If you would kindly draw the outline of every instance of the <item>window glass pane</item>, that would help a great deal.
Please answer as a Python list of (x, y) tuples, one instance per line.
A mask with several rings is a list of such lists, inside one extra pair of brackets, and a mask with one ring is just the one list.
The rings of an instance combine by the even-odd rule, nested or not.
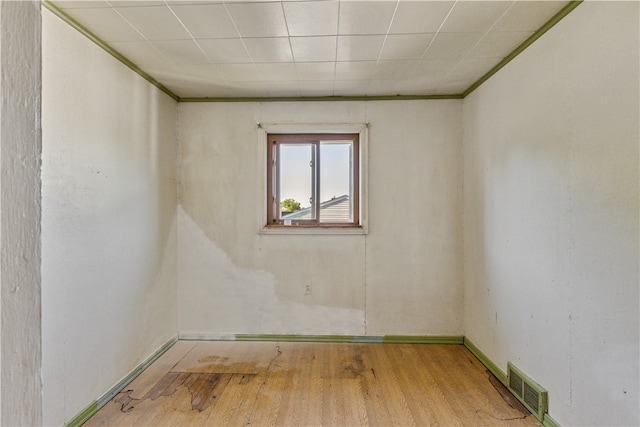
[(353, 221), (352, 172), (352, 145), (350, 141), (322, 141), (320, 147), (320, 222), (331, 223), (344, 223)]
[[(281, 144), (279, 156), (279, 201), (282, 205), (284, 201), (285, 205), (281, 211), (281, 218), (285, 220), (290, 219), (298, 220), (305, 219), (315, 219), (315, 214), (311, 207), (313, 180), (313, 169), (311, 165), (313, 154), (313, 145), (309, 144)], [(289, 199), (293, 200), (293, 206), (285, 201)], [(295, 202), (299, 203), (298, 207)]]

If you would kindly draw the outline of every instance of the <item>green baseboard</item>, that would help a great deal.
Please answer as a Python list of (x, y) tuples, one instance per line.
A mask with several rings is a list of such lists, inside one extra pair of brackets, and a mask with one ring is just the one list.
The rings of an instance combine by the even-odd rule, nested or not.
[(65, 424), (65, 427), (80, 427), (92, 416), (115, 396), (124, 388), (177, 342), (178, 336), (174, 336), (164, 344), (143, 362), (137, 366), (123, 378), (96, 400), (91, 403), (79, 413)]
[(561, 427), (561, 425), (556, 421), (548, 414), (548, 413), (544, 415), (543, 421), (543, 425), (546, 427)]
[(393, 335), (386, 335), (382, 337), (384, 343), (405, 343), (428, 344), (463, 344), (464, 340), (464, 336), (415, 336)]
[(84, 409), (67, 423), (66, 422), (65, 427), (80, 427), (99, 410), (98, 403), (96, 399)]
[[(506, 373), (504, 372), (490, 359), (470, 340), (466, 337), (464, 337), (463, 343), (466, 348), (470, 350), (491, 373), (504, 385), (508, 388), (508, 378)], [(560, 427), (562, 426), (547, 413), (545, 413), (542, 422), (543, 426), (548, 427)]]
[(465, 337), (463, 342), (464, 346), (472, 352), (487, 368), (503, 385), (507, 386), (507, 374), (503, 371), (490, 359), (474, 344), (469, 339)]
[(320, 343), (324, 342), (345, 343), (404, 343), (427, 344), (463, 344), (464, 340), (464, 336), (429, 336), (397, 335), (373, 336), (343, 335), (307, 335), (285, 334), (244, 334), (212, 335), (197, 333), (180, 333), (179, 339), (184, 340), (232, 341), (293, 342), (316, 342)]

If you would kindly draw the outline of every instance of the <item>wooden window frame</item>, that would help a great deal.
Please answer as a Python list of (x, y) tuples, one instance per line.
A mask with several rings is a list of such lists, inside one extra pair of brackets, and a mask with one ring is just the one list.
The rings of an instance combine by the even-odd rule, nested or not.
[[(360, 217), (360, 133), (267, 133), (267, 210), (266, 228), (361, 228)], [(315, 150), (313, 170), (315, 174), (312, 179), (312, 194), (316, 195), (311, 207), (315, 210), (315, 219), (295, 220), (285, 225), (284, 220), (280, 218), (280, 201), (277, 193), (279, 185), (278, 158), (279, 146), (285, 144), (301, 144), (299, 143), (315, 145)], [(322, 201), (318, 200), (320, 192), (320, 165), (322, 160), (319, 154), (319, 147), (322, 141), (350, 141), (352, 148), (351, 194), (353, 198), (352, 222), (321, 222), (321, 216), (320, 209)]]

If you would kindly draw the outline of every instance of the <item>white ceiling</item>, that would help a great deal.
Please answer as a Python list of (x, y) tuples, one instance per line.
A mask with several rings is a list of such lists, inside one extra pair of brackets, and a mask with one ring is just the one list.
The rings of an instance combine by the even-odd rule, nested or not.
[(180, 97), (304, 97), (329, 96), (459, 95), (497, 64), (566, 5), (567, 1), (525, 1), (335, 0), (281, 1), (267, 0), (241, 1), (169, 0), (163, 1), (61, 0), (54, 3), (112, 47)]

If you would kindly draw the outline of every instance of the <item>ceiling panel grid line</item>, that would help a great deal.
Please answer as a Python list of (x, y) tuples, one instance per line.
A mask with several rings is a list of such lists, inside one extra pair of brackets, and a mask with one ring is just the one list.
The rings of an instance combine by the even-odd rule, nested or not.
[(580, 1), (494, 0), (465, 1), (459, 0), (218, 0), (43, 0), (44, 5), (93, 40), (137, 72), (178, 99), (213, 99), (244, 98), (248, 99), (333, 98), (401, 99), (405, 97), (461, 97), (498, 70), (580, 3)]

